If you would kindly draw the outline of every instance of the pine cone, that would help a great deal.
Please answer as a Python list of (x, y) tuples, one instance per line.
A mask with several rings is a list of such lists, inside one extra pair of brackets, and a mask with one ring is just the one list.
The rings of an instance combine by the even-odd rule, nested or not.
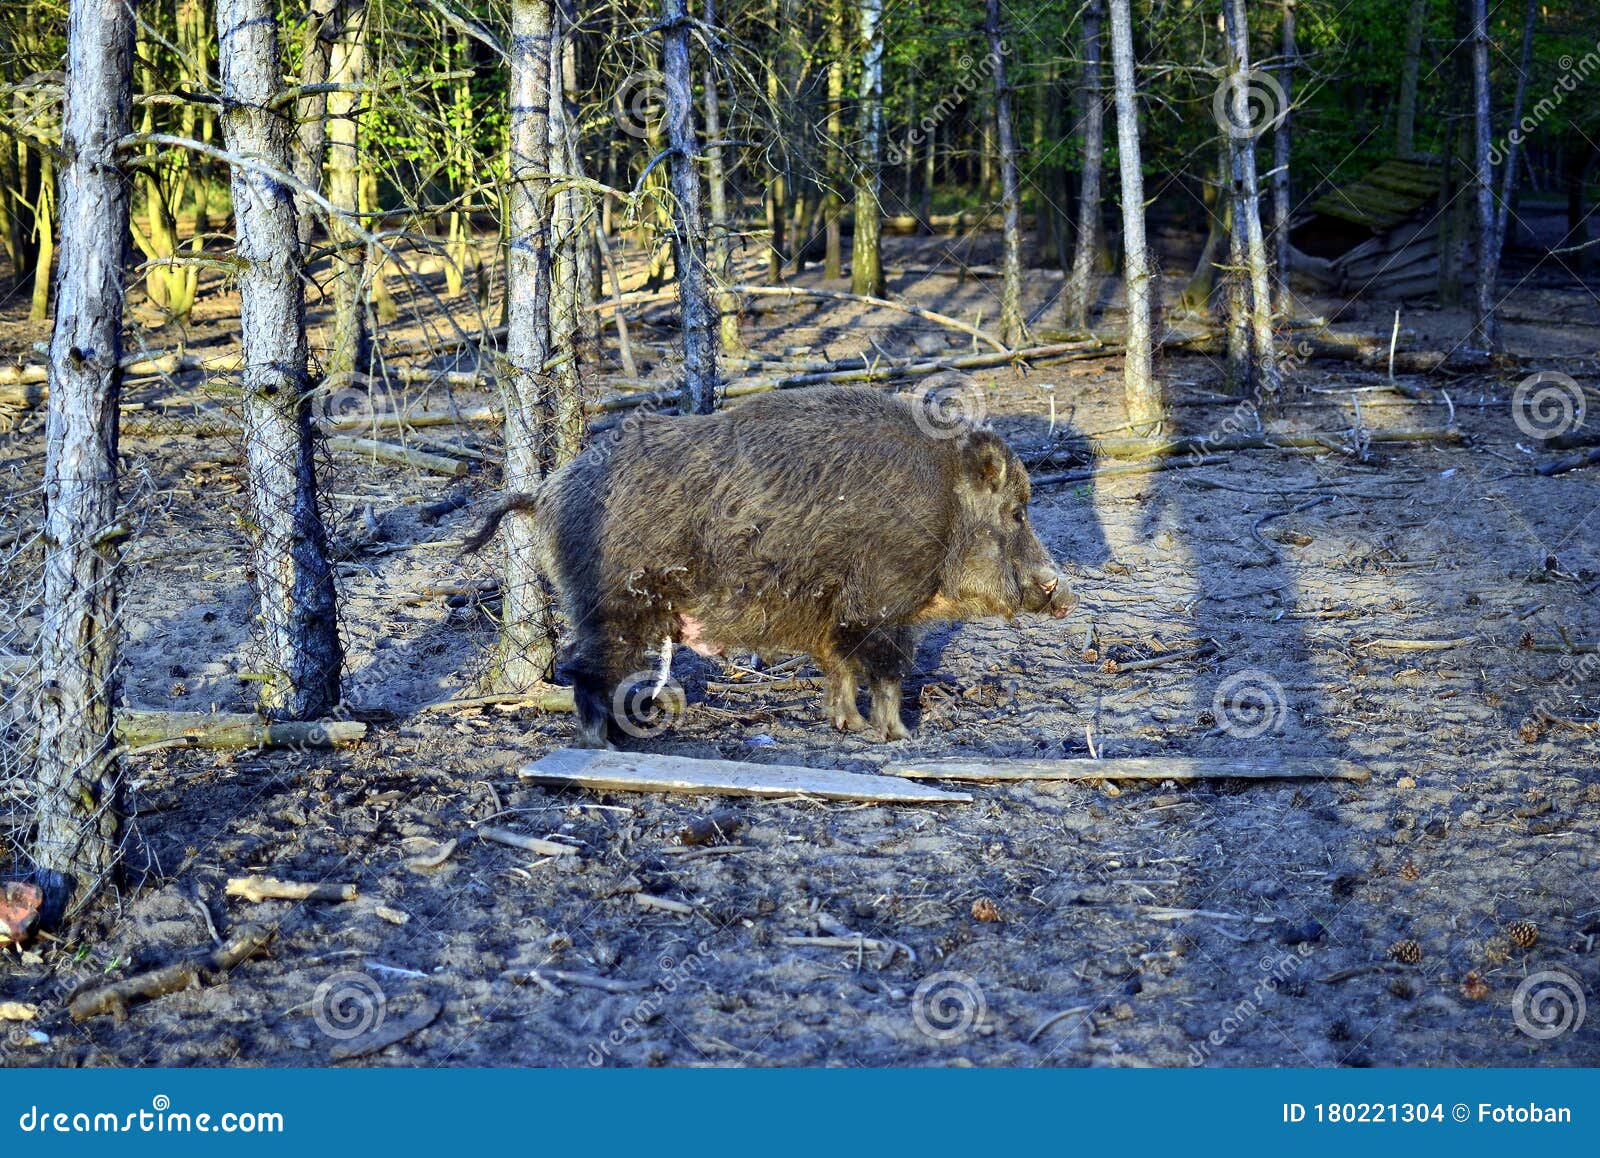
[(1422, 960), (1422, 949), (1418, 942), (1413, 939), (1402, 939), (1392, 944), (1388, 950), (1388, 957), (1406, 965), (1419, 965)]
[(1460, 986), (1460, 992), (1463, 998), (1470, 1001), (1481, 1001), (1490, 994), (1490, 987), (1476, 970), (1466, 972)]
[(1529, 920), (1519, 919), (1507, 925), (1505, 932), (1511, 941), (1519, 948), (1526, 950), (1531, 949), (1537, 942), (1539, 938), (1539, 931), (1537, 926)]

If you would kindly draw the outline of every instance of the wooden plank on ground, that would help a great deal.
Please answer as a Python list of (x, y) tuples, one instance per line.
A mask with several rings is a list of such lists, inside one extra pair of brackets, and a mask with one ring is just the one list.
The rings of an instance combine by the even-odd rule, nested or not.
[(1233, 779), (1333, 779), (1367, 781), (1370, 771), (1356, 763), (1332, 758), (1305, 757), (1259, 758), (1149, 757), (1144, 758), (1039, 760), (1035, 759), (999, 760), (952, 758), (886, 765), (884, 773), (915, 779), (939, 779), (963, 781), (1088, 780), (1163, 780), (1186, 781)]
[(805, 795), (826, 799), (892, 803), (970, 803), (970, 795), (888, 777), (798, 766), (584, 749), (560, 749), (524, 767), (519, 774), (526, 781), (549, 786), (570, 785), (600, 790), (739, 795), (770, 797)]

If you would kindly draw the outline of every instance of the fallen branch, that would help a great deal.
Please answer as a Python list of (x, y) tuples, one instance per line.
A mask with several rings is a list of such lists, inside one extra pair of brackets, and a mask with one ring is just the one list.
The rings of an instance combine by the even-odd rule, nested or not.
[(578, 856), (579, 849), (570, 845), (516, 833), (506, 829), (486, 825), (476, 828), (476, 834), (481, 839), (541, 855), (550, 856)]
[(512, 980), (525, 983), (530, 981), (534, 982), (563, 983), (583, 988), (589, 988), (612, 994), (638, 992), (651, 988), (652, 982), (641, 980), (619, 980), (563, 970), (539, 968), (513, 972), (510, 976)]
[(1121, 662), (1110, 660), (1105, 661), (1102, 669), (1109, 673), (1118, 674), (1148, 670), (1174, 663), (1185, 662), (1213, 654), (1218, 650), (1216, 644), (1209, 640), (1197, 646), (1180, 651), (1169, 652), (1137, 661)]
[(322, 882), (295, 882), (257, 876), (230, 878), (225, 884), (225, 895), (257, 903), (269, 900), (280, 900), (330, 902), (347, 902), (357, 899), (357, 886), (353, 884), (337, 884)]
[(364, 722), (344, 720), (268, 722), (253, 714), (231, 713), (171, 712), (125, 708), (116, 714), (115, 737), (120, 744), (133, 748), (155, 743), (172, 743), (215, 749), (242, 749), (297, 746), (312, 747), (336, 747), (358, 742), (365, 738), (367, 726)]
[(330, 451), (347, 453), (393, 464), (407, 466), (424, 471), (458, 477), (465, 475), (469, 465), (464, 461), (373, 439), (334, 435), (325, 440)]
[(1552, 477), (1600, 464), (1600, 447), (1596, 447), (1582, 454), (1571, 456), (1541, 466), (1536, 469), (1537, 474), (1544, 477)]
[(330, 1059), (334, 1061), (351, 1060), (369, 1055), (401, 1041), (431, 1024), (442, 1012), (442, 1005), (436, 998), (424, 995), (416, 1009), (398, 1018), (386, 1018), (372, 1031), (334, 1046), (330, 1052)]
[(152, 999), (197, 985), (204, 974), (219, 974), (228, 972), (250, 957), (264, 950), (272, 941), (276, 931), (259, 926), (248, 926), (236, 932), (224, 945), (193, 953), (184, 959), (166, 966), (91, 990), (73, 999), (69, 1007), (71, 1018), (79, 1020), (109, 1012), (120, 1022), (126, 1018), (128, 1005), (138, 1000)]

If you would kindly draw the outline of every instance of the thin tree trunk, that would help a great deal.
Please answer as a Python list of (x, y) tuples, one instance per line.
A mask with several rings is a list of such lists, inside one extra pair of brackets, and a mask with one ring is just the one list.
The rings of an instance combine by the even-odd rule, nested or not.
[(1256, 161), (1255, 138), (1258, 128), (1247, 127), (1250, 116), (1245, 106), (1251, 68), (1245, 0), (1224, 0), (1224, 25), (1230, 48), (1230, 66), (1234, 81), (1229, 95), (1234, 104), (1228, 125), (1234, 182), (1233, 231), (1243, 233), (1250, 281), (1250, 313), (1253, 351), (1252, 368), (1263, 391), (1270, 395), (1278, 394), (1282, 379), (1277, 365), (1272, 324), (1272, 297), (1268, 258), (1260, 215), (1260, 195)]
[(1501, 189), (1497, 209), (1493, 249), (1489, 266), (1497, 278), (1507, 238), (1511, 205), (1515, 196), (1523, 133), (1521, 125), (1531, 61), (1538, 0), (1527, 0), (1522, 39), (1519, 69), (1514, 89), (1513, 104), (1501, 176)]
[(666, 115), (674, 220), (674, 257), (677, 275), (684, 344), (684, 356), (681, 410), (686, 413), (711, 413), (716, 409), (720, 395), (717, 341), (717, 317), (710, 291), (698, 169), (690, 49), (692, 23), (684, 0), (665, 0), (663, 31), (663, 70), (666, 93)]
[(1490, 41), (1487, 26), (1487, 0), (1471, 0), (1474, 120), (1473, 179), (1475, 202), (1475, 250), (1477, 262), (1472, 341), (1477, 348), (1492, 351), (1498, 347), (1498, 327), (1495, 315), (1497, 272), (1496, 217), (1493, 199), (1493, 179), (1491, 157), (1493, 131), (1489, 66)]
[(883, 145), (883, 0), (860, 0), (861, 72), (859, 127), (861, 142), (856, 167), (856, 188), (852, 254), (852, 292), (882, 298), (886, 287), (881, 258), (881, 208), (880, 191)]
[(45, 154), (41, 160), (41, 178), (34, 219), (34, 225), (37, 244), (37, 254), (32, 286), (29, 317), (30, 321), (44, 321), (49, 315), (49, 297), (51, 282), (51, 272), (55, 249), (54, 204), (56, 199), (54, 161), (50, 154)]
[(1396, 147), (1399, 157), (1412, 157), (1415, 153), (1414, 139), (1419, 87), (1421, 53), (1425, 34), (1427, 11), (1427, 0), (1412, 0), (1407, 15), (1405, 49), (1397, 114)]
[[(330, 378), (366, 369), (369, 353), (369, 331), (364, 290), (366, 248), (345, 218), (336, 217), (330, 221), (330, 237), (335, 249), (333, 259), (334, 315), (332, 346), (326, 368)], [(361, 164), (358, 119), (365, 101), (360, 92), (336, 91), (329, 94), (327, 106), (327, 145), (328, 197), (339, 209), (358, 211)], [(330, 67), (330, 82), (354, 87), (364, 82), (368, 12), (365, 0), (355, 0), (343, 15), (342, 25), (333, 46)]]
[[(554, 17), (550, 0), (512, 0), (511, 11), (508, 184), (506, 206), (508, 239), (505, 360), (498, 377), (505, 408), (503, 483), (508, 492), (533, 492), (554, 462), (554, 405), (544, 368), (550, 354), (551, 286), (550, 100), (554, 82)], [(538, 544), (530, 522), (513, 516), (502, 525), (505, 556), (501, 630), (486, 685), (499, 690), (520, 691), (553, 676), (555, 632), (552, 604), (538, 568)]]
[[(707, 156), (708, 207), (710, 216), (709, 259), (712, 280), (718, 287), (731, 284), (732, 223), (727, 199), (727, 179), (723, 146), (714, 143), (721, 139), (722, 131), (716, 62), (708, 55), (704, 71), (705, 126), (708, 141)], [(721, 349), (724, 354), (737, 353), (741, 348), (738, 296), (720, 292), (717, 296)], [(705, 0), (705, 24), (708, 29), (716, 29), (715, 0)]]
[[(551, 272), (549, 300), (549, 357), (555, 364), (550, 373), (554, 421), (550, 465), (558, 467), (578, 456), (586, 429), (582, 406), (581, 368), (586, 350), (581, 318), (587, 313), (580, 270), (580, 251), (584, 244), (582, 195), (570, 185), (550, 191), (550, 240)], [(551, 61), (561, 69), (563, 83), (549, 84), (549, 153), (551, 173), (557, 180), (578, 175), (572, 125), (566, 100), (564, 78), (572, 49), (572, 26), (562, 3), (558, 0), (552, 11)]]
[(1281, 51), (1283, 61), (1278, 71), (1278, 80), (1283, 92), (1284, 107), (1274, 129), (1273, 216), (1273, 236), (1278, 300), (1286, 310), (1289, 302), (1290, 254), (1289, 230), (1291, 211), (1291, 124), (1294, 75), (1298, 54), (1296, 38), (1296, 0), (1282, 0)]
[[(780, 283), (783, 275), (785, 242), (785, 217), (787, 209), (787, 184), (784, 171), (780, 169), (769, 175), (764, 195), (764, 207), (769, 236), (767, 281), (773, 284)], [(766, 71), (766, 90), (768, 106), (773, 110), (781, 110), (783, 90), (782, 75), (787, 58), (788, 41), (783, 18), (787, 14), (784, 0), (772, 0), (772, 17), (776, 38)]]
[(1021, 215), (1011, 90), (1007, 83), (1005, 59), (1009, 51), (1002, 28), (1001, 0), (986, 0), (986, 29), (996, 100), (996, 122), (1001, 184), (1003, 254), (1002, 261), (1003, 276), (1000, 329), (1001, 342), (1014, 348), (1025, 345), (1028, 338), (1021, 302)]
[(130, 232), (129, 185), (118, 165), (117, 142), (130, 131), (134, 17), (126, 0), (74, 0), (69, 9), (61, 174), (62, 253), (56, 324), (50, 344), (45, 489), (45, 549), (38, 700), (37, 833), (31, 854), (52, 915), (80, 905), (114, 872), (120, 856), (121, 778), (112, 747), (118, 612), (117, 573), (123, 532), (117, 527), (117, 455), (124, 255)]
[[(303, 273), (294, 200), (288, 187), (258, 171), (235, 167), (231, 183), (238, 256), (242, 354), (243, 431), (253, 526), (253, 557), (267, 679), (260, 686), (260, 709), (271, 718), (308, 719), (326, 715), (339, 704), (342, 661), (333, 575), (327, 560), (326, 534), (318, 508), (304, 322)], [(217, 0), (224, 138), (229, 151), (285, 172), (290, 166), (288, 127), (272, 106), (283, 92), (275, 9), (270, 0)]]
[[(326, 147), (328, 94), (316, 89), (328, 81), (333, 41), (337, 28), (335, 15), (344, 0), (312, 0), (302, 36), (301, 93), (296, 102), (297, 129), (294, 144), (293, 174), (302, 185), (321, 190)], [(302, 248), (308, 251), (314, 234), (316, 218), (313, 203), (302, 195), (297, 195), (298, 235)]]
[(843, 115), (845, 0), (834, 0), (830, 17), (830, 54), (827, 77), (827, 138), (823, 196), (822, 200), (825, 234), (824, 278), (842, 278), (842, 250), (841, 233), (842, 197), (840, 189), (845, 180), (842, 145), (843, 133)]
[(1127, 329), (1123, 376), (1129, 421), (1136, 427), (1157, 427), (1163, 418), (1160, 389), (1153, 375), (1151, 273), (1145, 235), (1145, 216), (1136, 73), (1130, 0), (1109, 0), (1120, 178), (1124, 226), (1123, 251), (1127, 306)]
[(1083, 13), (1084, 39), (1083, 87), (1084, 103), (1081, 179), (1076, 240), (1071, 271), (1064, 294), (1066, 328), (1080, 332), (1088, 328), (1090, 308), (1096, 295), (1093, 291), (1100, 237), (1103, 160), (1104, 156), (1104, 100), (1102, 82), (1101, 31), (1104, 12), (1103, 0), (1088, 0)]

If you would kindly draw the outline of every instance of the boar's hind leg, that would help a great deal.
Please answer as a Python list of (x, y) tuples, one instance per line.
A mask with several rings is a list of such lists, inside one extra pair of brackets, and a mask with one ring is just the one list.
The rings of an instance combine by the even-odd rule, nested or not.
[(913, 668), (916, 644), (914, 629), (903, 626), (879, 626), (868, 631), (855, 650), (855, 657), (865, 676), (871, 699), (869, 723), (872, 732), (885, 741), (907, 740), (911, 735), (901, 719), (903, 681)]

